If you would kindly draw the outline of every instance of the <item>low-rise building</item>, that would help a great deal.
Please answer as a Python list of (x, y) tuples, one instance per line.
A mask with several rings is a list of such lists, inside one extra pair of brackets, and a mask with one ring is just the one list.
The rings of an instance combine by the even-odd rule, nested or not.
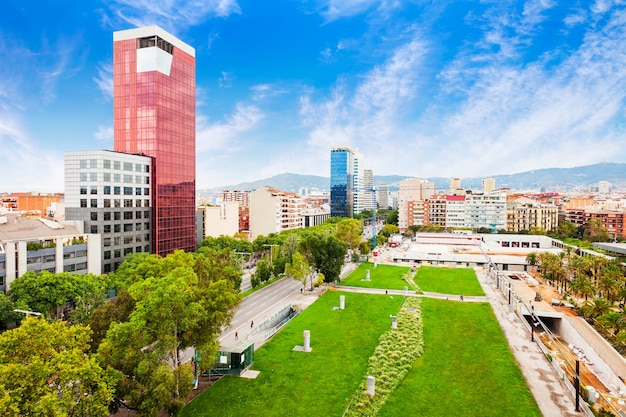
[(0, 217), (0, 289), (4, 291), (8, 290), (12, 281), (29, 271), (40, 272), (44, 270), (54, 273), (68, 272), (73, 273), (86, 273), (101, 274), (101, 238), (99, 234), (84, 233), (83, 222), (57, 222), (42, 218), (34, 219), (17, 214), (7, 214)]

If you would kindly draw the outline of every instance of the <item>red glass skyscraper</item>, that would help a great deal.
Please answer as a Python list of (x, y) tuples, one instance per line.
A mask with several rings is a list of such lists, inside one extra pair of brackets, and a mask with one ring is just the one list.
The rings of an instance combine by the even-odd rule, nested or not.
[(158, 27), (153, 26), (114, 32), (114, 151), (146, 155), (154, 158), (151, 189), (152, 211), (151, 247), (154, 254), (165, 255), (177, 249), (192, 251), (196, 249), (195, 184), (196, 143), (195, 136), (195, 49)]

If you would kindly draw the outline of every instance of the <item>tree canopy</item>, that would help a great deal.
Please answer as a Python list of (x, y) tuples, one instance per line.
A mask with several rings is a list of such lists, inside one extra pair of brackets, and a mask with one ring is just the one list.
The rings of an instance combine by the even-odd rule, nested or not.
[(49, 323), (43, 318), (30, 317), (24, 320), (21, 326), (0, 334), (0, 414), (4, 416), (109, 416), (108, 406), (113, 399), (114, 387), (120, 375), (108, 367), (101, 365), (97, 357), (88, 355), (91, 329), (83, 325), (69, 326), (60, 321)]

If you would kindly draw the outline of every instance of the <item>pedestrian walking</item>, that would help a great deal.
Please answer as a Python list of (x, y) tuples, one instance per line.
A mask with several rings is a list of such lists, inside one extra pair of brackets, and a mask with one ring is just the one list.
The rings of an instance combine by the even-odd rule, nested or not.
[(235, 340), (238, 340), (238, 331), (236, 331), (235, 334)]
[(462, 294), (460, 297), (460, 301), (464, 301), (464, 297)]
[(252, 320), (251, 323), (250, 327), (253, 328), (254, 327), (254, 323)]

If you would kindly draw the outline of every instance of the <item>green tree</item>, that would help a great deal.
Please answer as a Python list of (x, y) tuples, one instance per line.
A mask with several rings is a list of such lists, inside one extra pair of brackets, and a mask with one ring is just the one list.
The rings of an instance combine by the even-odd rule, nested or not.
[(272, 267), (270, 261), (264, 257), (257, 262), (256, 269), (254, 274), (257, 279), (262, 283), (266, 282), (271, 278), (272, 272)]
[(65, 307), (69, 307), (82, 297), (97, 296), (98, 294), (105, 295), (106, 280), (91, 274), (78, 274), (72, 275), (66, 272), (53, 274), (45, 270), (37, 274), (30, 271), (13, 281), (8, 294), (17, 307), (39, 312), (48, 317), (57, 318), (62, 318)]
[[(153, 415), (162, 407), (175, 415), (184, 404), (183, 399), (191, 387), (192, 374), (189, 364), (181, 364), (181, 351), (194, 346), (203, 351), (205, 357), (210, 358), (214, 356), (219, 346), (217, 339), (223, 327), (229, 323), (240, 300), (239, 290), (233, 287), (232, 278), (239, 269), (230, 263), (229, 249), (216, 253), (209, 248), (200, 256), (180, 251), (156, 260), (159, 265), (153, 265), (153, 259), (147, 259), (151, 264), (151, 269), (161, 271), (160, 275), (150, 276), (131, 285), (127, 290), (136, 305), (126, 321), (112, 322), (98, 351), (110, 365), (124, 374), (115, 392), (119, 404), (123, 400), (141, 416)], [(121, 310), (120, 318), (125, 314)]]
[(6, 330), (9, 322), (15, 322), (19, 321), (22, 317), (22, 313), (17, 313), (13, 311), (16, 307), (12, 301), (4, 292), (0, 292), (0, 330)]
[[(304, 287), (311, 273), (311, 268), (308, 264), (304, 256), (301, 253), (297, 252), (292, 255), (292, 262), (285, 266), (285, 274), (292, 276), (296, 280), (301, 281)], [(311, 290), (313, 290), (313, 280), (311, 280)]]
[(596, 299), (584, 302), (580, 309), (584, 317), (588, 319), (592, 324), (595, 323), (596, 319), (614, 309), (611, 302), (604, 298), (596, 298)]
[(587, 300), (595, 295), (597, 290), (595, 286), (588, 277), (583, 274), (580, 274), (571, 280), (570, 287), (574, 294), (578, 296), (583, 296)]
[(317, 233), (309, 236), (301, 242), (301, 251), (307, 259), (308, 264), (314, 267), (316, 271), (323, 274), (326, 282), (333, 282), (339, 278), (347, 250), (347, 245), (332, 235), (328, 236), (320, 233)]
[(351, 251), (358, 246), (361, 241), (362, 241), (363, 227), (362, 223), (358, 220), (354, 219), (344, 219), (337, 223), (337, 229), (336, 227), (335, 235), (338, 239), (346, 244)]
[(397, 225), (391, 224), (385, 224), (382, 229), (380, 233), (383, 235), (388, 238), (393, 235), (399, 233), (399, 229)]
[(102, 367), (96, 357), (89, 354), (90, 329), (85, 326), (68, 326), (62, 322), (48, 323), (44, 318), (30, 318), (24, 320), (20, 327), (0, 334), (0, 390), (2, 397), (0, 401), (0, 414), (4, 416), (109, 416), (108, 406), (113, 399), (114, 387), (119, 377), (118, 373), (107, 367)]
[(92, 351), (97, 352), (99, 345), (106, 336), (107, 332), (110, 327), (111, 323), (119, 323), (128, 321), (131, 314), (135, 307), (135, 302), (127, 291), (124, 290), (118, 293), (116, 297), (109, 302), (105, 303), (90, 314), (88, 320), (88, 324), (92, 330)]
[(570, 222), (560, 222), (557, 228), (557, 237), (560, 239), (572, 238), (578, 236), (578, 227), (574, 224)]
[(588, 222), (587, 226), (584, 231), (583, 238), (584, 240), (592, 242), (606, 242), (610, 240), (610, 237), (608, 233), (608, 229), (602, 225), (601, 219), (593, 219)]
[(386, 224), (396, 225), (397, 227), (398, 223), (398, 210), (390, 210), (386, 216), (385, 221)]

